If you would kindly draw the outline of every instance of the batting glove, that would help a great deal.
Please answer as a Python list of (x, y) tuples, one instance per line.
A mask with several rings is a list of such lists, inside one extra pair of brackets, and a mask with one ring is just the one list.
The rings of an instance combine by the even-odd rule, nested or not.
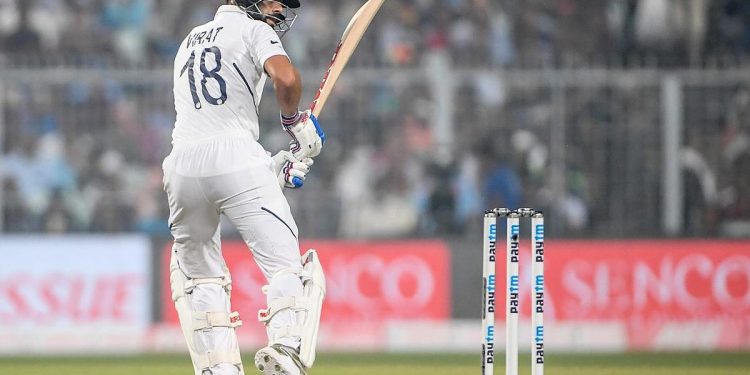
[(302, 187), (307, 174), (313, 164), (313, 158), (305, 158), (301, 160), (296, 159), (290, 151), (283, 150), (274, 155), (272, 158), (274, 162), (274, 168), (277, 175), (280, 187), (293, 188), (298, 188)]
[(325, 135), (316, 117), (310, 113), (310, 109), (289, 117), (281, 115), (281, 122), (284, 129), (291, 137), (290, 150), (297, 160), (301, 160), (319, 155), (325, 142)]

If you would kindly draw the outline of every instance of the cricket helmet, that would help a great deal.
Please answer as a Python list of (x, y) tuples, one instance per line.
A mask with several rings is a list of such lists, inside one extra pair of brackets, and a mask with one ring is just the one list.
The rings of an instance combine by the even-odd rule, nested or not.
[(299, 0), (268, 0), (282, 5), (283, 10), (279, 13), (265, 13), (261, 11), (261, 4), (265, 0), (236, 0), (236, 4), (251, 18), (265, 22), (272, 21), (274, 30), (282, 37), (286, 32), (290, 30), (297, 17), (296, 13), (293, 9), (299, 8), (300, 4)]

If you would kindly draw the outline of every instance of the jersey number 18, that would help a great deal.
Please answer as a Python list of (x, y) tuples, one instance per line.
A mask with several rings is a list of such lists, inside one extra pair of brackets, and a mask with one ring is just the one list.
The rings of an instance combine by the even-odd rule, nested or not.
[[(200, 70), (202, 74), (201, 86), (203, 98), (209, 103), (213, 105), (220, 105), (226, 102), (227, 97), (226, 88), (226, 82), (218, 73), (221, 69), (221, 52), (218, 47), (214, 46), (203, 49), (200, 59)], [(190, 57), (181, 70), (180, 77), (189, 69), (188, 79), (193, 102), (196, 109), (201, 109), (202, 105), (199, 97), (198, 97), (194, 74), (193, 72), (195, 63), (195, 51), (192, 51)], [(207, 83), (209, 79), (215, 80), (219, 84), (220, 93), (220, 97), (215, 97), (207, 90)], [(214, 57), (215, 63), (215, 67), (210, 70), (205, 65), (206, 56), (210, 52)]]

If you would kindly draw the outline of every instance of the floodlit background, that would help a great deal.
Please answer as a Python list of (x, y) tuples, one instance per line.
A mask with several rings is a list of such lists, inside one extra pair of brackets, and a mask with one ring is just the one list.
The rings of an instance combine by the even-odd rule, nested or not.
[[(302, 248), (318, 247), (328, 274), (328, 292), (319, 345), (323, 351), (478, 352), (480, 343), (482, 216), (487, 207), (530, 207), (545, 210), (547, 234), (547, 348), (551, 353), (647, 351), (739, 351), (750, 349), (750, 4), (741, 0), (387, 0), (355, 54), (320, 119), (329, 139), (301, 190), (286, 192), (301, 232)], [(161, 160), (168, 154), (173, 123), (172, 57), (191, 27), (211, 19), (221, 0), (0, 0), (0, 355), (185, 352), (170, 297), (165, 262), (170, 246), (166, 198), (161, 185)], [(340, 35), (361, 1), (307, 0), (283, 43), (305, 80), (304, 104), (312, 98)], [(246, 322), (239, 334), (245, 352), (263, 346), (265, 334), (253, 316), (264, 300), (259, 287), (265, 283), (233, 228), (223, 225), (224, 248), (235, 283), (233, 300)], [(278, 109), (268, 86), (261, 107), (261, 143), (274, 153), (288, 142), (278, 123)], [(529, 342), (529, 331), (522, 329), (522, 345)]]

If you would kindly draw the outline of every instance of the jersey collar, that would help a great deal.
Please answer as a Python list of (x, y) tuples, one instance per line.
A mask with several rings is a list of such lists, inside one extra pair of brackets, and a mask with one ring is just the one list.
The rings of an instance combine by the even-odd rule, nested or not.
[(215, 18), (219, 16), (220, 14), (225, 13), (235, 13), (243, 15), (245, 15), (245, 12), (243, 11), (238, 7), (234, 5), (221, 5), (218, 9), (216, 13)]

